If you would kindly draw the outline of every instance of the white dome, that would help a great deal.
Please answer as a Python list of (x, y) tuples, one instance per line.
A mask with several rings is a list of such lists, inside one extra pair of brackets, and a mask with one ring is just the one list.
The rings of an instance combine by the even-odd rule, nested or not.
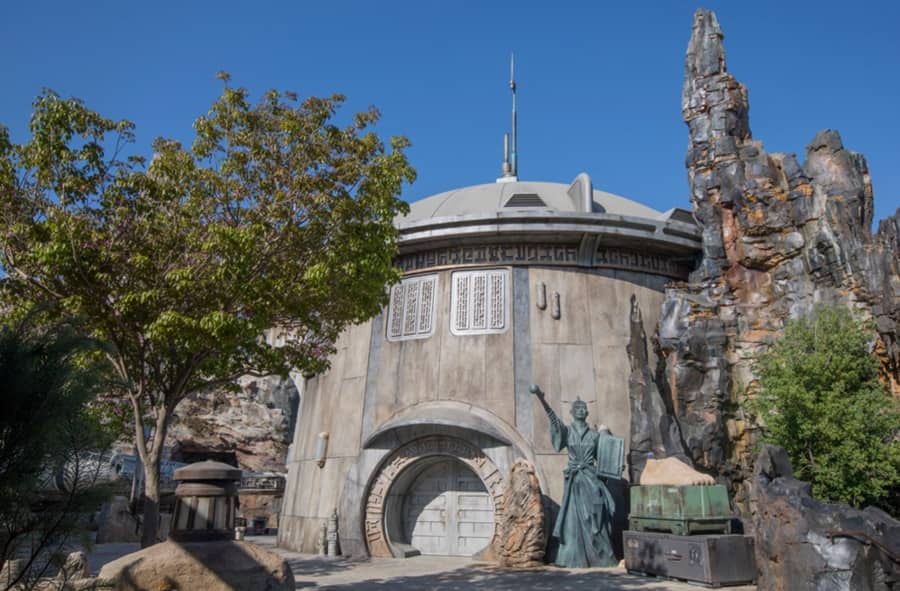
[[(521, 209), (532, 211), (549, 210), (560, 212), (584, 212), (570, 195), (570, 186), (562, 183), (513, 181), (490, 183), (459, 188), (421, 199), (410, 204), (409, 215), (399, 217), (397, 221), (403, 225), (432, 218), (439, 218), (473, 214), (483, 214)], [(598, 190), (592, 190), (593, 202), (592, 212), (653, 219), (660, 219), (664, 217), (663, 213), (626, 198)]]

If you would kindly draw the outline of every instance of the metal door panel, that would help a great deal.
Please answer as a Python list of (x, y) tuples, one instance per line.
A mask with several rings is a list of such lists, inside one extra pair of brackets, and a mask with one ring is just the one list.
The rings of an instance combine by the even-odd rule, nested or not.
[(404, 532), (411, 544), (423, 554), (470, 556), (484, 548), (491, 540), (494, 530), (493, 501), (482, 482), (474, 473), (461, 463), (453, 460), (445, 460), (427, 469), (411, 485), (404, 502)]

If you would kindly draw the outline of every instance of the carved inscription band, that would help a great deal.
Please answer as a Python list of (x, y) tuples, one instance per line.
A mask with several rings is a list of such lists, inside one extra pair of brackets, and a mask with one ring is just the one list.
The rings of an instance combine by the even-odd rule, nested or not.
[[(579, 264), (579, 245), (539, 244), (517, 244), (452, 246), (402, 255), (397, 260), (398, 267), (404, 272), (408, 272), (446, 266), (489, 265), (496, 264), (527, 264), (575, 266)], [(644, 253), (630, 249), (600, 246), (594, 253), (590, 263), (591, 267), (619, 269), (662, 275), (685, 280), (692, 269), (689, 262), (662, 254)]]
[(430, 436), (415, 440), (399, 448), (385, 461), (371, 486), (366, 500), (365, 513), (365, 534), (370, 556), (375, 557), (392, 557), (385, 529), (384, 519), (385, 502), (397, 476), (405, 469), (417, 461), (426, 457), (438, 455), (451, 456), (461, 461), (477, 474), (484, 483), (493, 500), (495, 521), (495, 532), (499, 530), (497, 524), (502, 510), (503, 478), (495, 464), (478, 448), (463, 440), (444, 436)]

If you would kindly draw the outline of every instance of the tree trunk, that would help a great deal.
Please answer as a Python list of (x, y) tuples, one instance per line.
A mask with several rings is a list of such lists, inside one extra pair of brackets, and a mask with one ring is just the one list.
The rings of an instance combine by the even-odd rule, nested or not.
[(142, 496), (143, 506), (143, 513), (141, 543), (141, 547), (145, 548), (158, 542), (159, 502), (160, 498), (159, 483), (159, 470), (162, 445), (154, 445), (148, 452), (149, 457), (143, 462), (144, 480), (144, 491)]
[(145, 437), (141, 423), (136, 421), (136, 432), (139, 454), (143, 463), (144, 480), (143, 505), (143, 518), (141, 542), (142, 547), (147, 547), (158, 542), (158, 536), (160, 508), (160, 464), (172, 409), (166, 406), (156, 408), (155, 427), (148, 441)]

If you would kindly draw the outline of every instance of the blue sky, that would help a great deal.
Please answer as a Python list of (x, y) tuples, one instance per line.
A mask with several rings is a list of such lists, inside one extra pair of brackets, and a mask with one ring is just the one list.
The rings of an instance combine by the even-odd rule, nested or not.
[[(678, 0), (635, 2), (342, 1), (286, 2), (129, 2), (19, 0), (0, 5), (0, 121), (23, 141), (32, 98), (44, 87), (81, 98), (104, 115), (135, 121), (141, 151), (157, 136), (190, 140), (192, 119), (205, 111), (222, 87), (213, 74), (227, 69), (236, 83), (257, 94), (272, 87), (305, 95), (339, 92), (348, 95), (347, 114), (374, 104), (384, 113), (377, 130), (383, 135), (406, 134), (414, 144), (408, 153), (420, 179), (403, 194), (410, 201), (456, 187), (493, 181), (499, 175), (503, 134), (509, 127), (508, 57), (516, 51), (519, 94), (519, 171), (521, 179), (568, 182), (585, 170), (598, 188), (626, 196), (661, 210), (688, 205), (684, 155), (688, 136), (679, 111), (684, 57), (696, 3)], [(877, 220), (895, 211), (900, 199), (900, 2), (739, 2), (735, 0), (703, 4), (716, 11), (724, 31), (729, 70), (749, 87), (751, 130), (769, 151), (802, 152), (819, 129), (838, 128), (847, 147), (866, 155), (874, 181)]]

